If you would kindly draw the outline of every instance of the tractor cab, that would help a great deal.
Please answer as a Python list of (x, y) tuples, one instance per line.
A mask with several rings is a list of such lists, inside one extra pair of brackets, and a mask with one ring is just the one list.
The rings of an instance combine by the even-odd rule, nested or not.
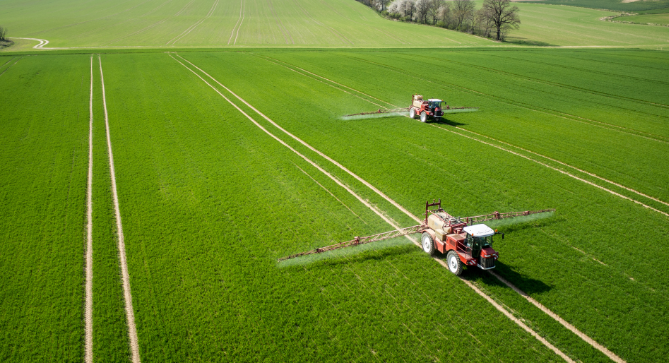
[(432, 109), (439, 108), (441, 109), (442, 107), (443, 101), (439, 99), (429, 99), (428, 102), (429, 107)]
[(438, 120), (439, 118), (443, 116), (443, 101), (439, 99), (428, 99), (428, 107), (431, 114), (434, 117)]
[(478, 267), (485, 270), (495, 268), (495, 261), (498, 257), (498, 253), (492, 248), (493, 236), (497, 233), (485, 224), (478, 224), (476, 225), (468, 226), (463, 228), (463, 231), (466, 235), (464, 243), (471, 257), (472, 258), (478, 260)]

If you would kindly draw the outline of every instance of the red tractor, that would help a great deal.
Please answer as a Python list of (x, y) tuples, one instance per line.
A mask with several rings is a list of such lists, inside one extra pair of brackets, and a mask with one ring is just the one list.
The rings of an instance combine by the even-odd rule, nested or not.
[(410, 118), (415, 119), (417, 114), (418, 116), (419, 114), (421, 122), (428, 122), (428, 119), (433, 119), (439, 121), (443, 115), (443, 101), (439, 99), (428, 99), (427, 101), (423, 100), (422, 95), (414, 94), (412, 98), (412, 104), (409, 110)]
[[(497, 232), (484, 224), (470, 225), (467, 220), (463, 221), (450, 215), (441, 208), (441, 201), (434, 203), (426, 203), (426, 216), (422, 232), (421, 245), (426, 254), (434, 255), (437, 251), (446, 255), (447, 263), (449, 270), (456, 275), (461, 275), (464, 266), (475, 266), (481, 269), (486, 270), (495, 268), (495, 262), (500, 255), (492, 247), (493, 237)], [(428, 210), (433, 206), (438, 206), (437, 210)]]

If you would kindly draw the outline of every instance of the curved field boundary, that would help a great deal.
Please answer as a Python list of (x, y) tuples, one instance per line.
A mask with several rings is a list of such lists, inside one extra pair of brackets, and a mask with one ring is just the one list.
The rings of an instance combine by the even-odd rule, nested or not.
[[(574, 333), (586, 342), (603, 353), (616, 362), (620, 363), (624, 363), (624, 360), (585, 334), (537, 301), (533, 299), (527, 294), (497, 274), (490, 271), (492, 275), (511, 288), (549, 316)], [(621, 197), (627, 199), (663, 214), (669, 217), (669, 214), (658, 210), (632, 199), (614, 192), (590, 182), (572, 175), (561, 170), (535, 160), (523, 155), (466, 135), (455, 132), (433, 125), (434, 127), (495, 147), (522, 157), (552, 169), (609, 192)], [(479, 294), (483, 296), (500, 311), (504, 312), (506, 310), (477, 288), (469, 281), (461, 279)], [(442, 260), (435, 258), (443, 267), (448, 268), (447, 264)], [(529, 332), (531, 329), (518, 320), (519, 325), (521, 324)], [(316, 75), (313, 73), (307, 72), (320, 78), (328, 80), (327, 78)], [(347, 86), (345, 87), (356, 92), (363, 93)], [(418, 242), (412, 240), (417, 246), (421, 247)], [(571, 362), (572, 360), (565, 356), (564, 359)], [(507, 315), (510, 319), (515, 317)], [(541, 338), (537, 336), (537, 339)]]
[[(170, 54), (172, 58), (199, 78), (258, 127), (267, 134), (296, 154), (334, 181), (357, 199), (395, 229), (401, 228), (392, 220), (387, 217), (379, 210), (353, 191), (345, 184), (340, 181), (317, 164), (296, 150), (266, 129), (213, 86), (193, 70), (177, 59)], [(475, 286), (471, 282), (461, 279), (463, 281), (478, 294), (485, 299), (506, 316), (567, 362), (572, 363), (575, 362), (565, 354), (518, 319)], [(277, 125), (232, 92), (215, 79), (187, 60), (182, 57), (177, 55), (180, 58), (184, 60), (199, 70), (217, 83), (259, 114), (275, 125)], [(315, 150), (310, 146), (278, 126), (277, 127), (287, 134), (298, 140), (310, 149)], [(444, 267), (448, 268), (447, 264), (442, 260), (434, 257), (432, 258)], [(420, 248), (420, 243), (406, 235), (406, 237)], [(403, 208), (401, 208), (406, 214), (414, 219), (419, 220)], [(321, 153), (316, 151), (320, 155), (326, 157)], [(370, 184), (363, 180), (366, 185)]]
[(100, 66), (100, 71), (102, 90), (102, 96), (104, 108), (106, 133), (110, 167), (111, 181), (112, 191), (116, 221), (118, 241), (119, 255), (121, 266), (122, 278), (122, 282), (124, 293), (125, 306), (130, 345), (131, 359), (133, 363), (140, 363), (140, 358), (137, 331), (135, 323), (130, 284), (130, 280), (128, 271), (123, 231), (117, 189), (113, 156), (109, 125), (102, 65), (100, 56), (98, 54), (98, 59)]
[(87, 203), (86, 247), (85, 262), (85, 352), (85, 363), (93, 363), (93, 256), (92, 233), (93, 224), (92, 219), (92, 189), (93, 167), (93, 55), (91, 55), (90, 62), (90, 76), (89, 125), (89, 157), (87, 181), (87, 189), (86, 193)]
[[(244, 0), (240, 0), (240, 12), (239, 17), (235, 25), (232, 30), (227, 44), (230, 45), (231, 42), (233, 38), (233, 36), (235, 36), (233, 45), (236, 44), (237, 39), (239, 32), (239, 30), (244, 19)], [(235, 30), (237, 35), (236, 37), (235, 35)]]
[(209, 11), (205, 16), (205, 17), (199, 20), (192, 25), (177, 36), (166, 43), (166, 45), (173, 45), (184, 37), (189, 34), (196, 28), (210, 17), (212, 16), (219, 2), (219, 0), (215, 0), (211, 7)]

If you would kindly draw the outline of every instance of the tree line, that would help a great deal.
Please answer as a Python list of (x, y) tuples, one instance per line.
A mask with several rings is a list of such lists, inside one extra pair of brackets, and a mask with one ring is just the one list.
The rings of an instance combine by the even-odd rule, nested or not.
[(510, 30), (519, 28), (520, 20), (518, 14), (518, 6), (511, 6), (510, 0), (484, 0), (482, 7), (476, 10), (474, 0), (455, 0), (451, 1), (441, 0), (356, 0), (374, 9), (386, 17), (407, 22), (413, 22), (432, 25), (477, 35), (502, 41)]

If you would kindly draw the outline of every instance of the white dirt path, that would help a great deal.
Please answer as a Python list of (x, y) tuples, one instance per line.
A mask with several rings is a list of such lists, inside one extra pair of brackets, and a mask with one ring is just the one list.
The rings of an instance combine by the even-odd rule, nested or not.
[(100, 70), (103, 103), (104, 107), (106, 133), (109, 159), (112, 191), (116, 221), (118, 241), (119, 255), (121, 266), (122, 282), (124, 293), (125, 306), (130, 345), (131, 359), (133, 363), (140, 363), (140, 358), (138, 340), (133, 308), (129, 274), (128, 272), (125, 245), (116, 182), (115, 171), (108, 116), (103, 72), (100, 55), (98, 55)]
[(55, 48), (45, 48), (43, 47), (49, 43), (49, 41), (48, 40), (35, 38), (28, 38), (14, 37), (10, 38), (13, 39), (18, 39), (31, 40), (39, 42), (37, 45), (33, 46), (34, 49), (57, 49)]
[[(183, 63), (170, 54), (172, 58), (187, 69), (194, 74), (258, 127), (271, 137), (283, 145), (327, 176), (343, 188), (395, 229), (401, 228), (397, 223), (386, 216), (379, 210), (353, 191), (347, 186), (310, 159), (303, 155), (279, 138), (270, 132), (262, 126), (217, 89), (198, 74)], [(518, 319), (475, 286), (470, 282), (462, 279), (466, 284), (511, 320), (520, 326), (521, 328), (529, 333), (543, 344), (562, 358), (567, 362), (571, 363), (575, 362), (565, 354)], [(238, 98), (237, 96), (219, 82), (194, 65), (193, 66), (211, 78), (227, 90)], [(444, 267), (448, 268), (446, 262), (437, 258), (433, 258)], [(405, 236), (419, 247), (421, 246), (415, 239)], [(239, 99), (265, 118), (267, 118), (243, 100)], [(409, 216), (417, 220), (419, 219), (407, 212)], [(180, 58), (191, 64), (193, 64), (181, 57)], [(281, 130), (288, 134), (285, 130)]]
[(93, 253), (92, 230), (93, 226), (92, 217), (92, 189), (93, 167), (93, 55), (91, 55), (90, 62), (90, 82), (89, 119), (89, 157), (87, 181), (87, 215), (86, 238), (85, 273), (85, 363), (93, 363)]

